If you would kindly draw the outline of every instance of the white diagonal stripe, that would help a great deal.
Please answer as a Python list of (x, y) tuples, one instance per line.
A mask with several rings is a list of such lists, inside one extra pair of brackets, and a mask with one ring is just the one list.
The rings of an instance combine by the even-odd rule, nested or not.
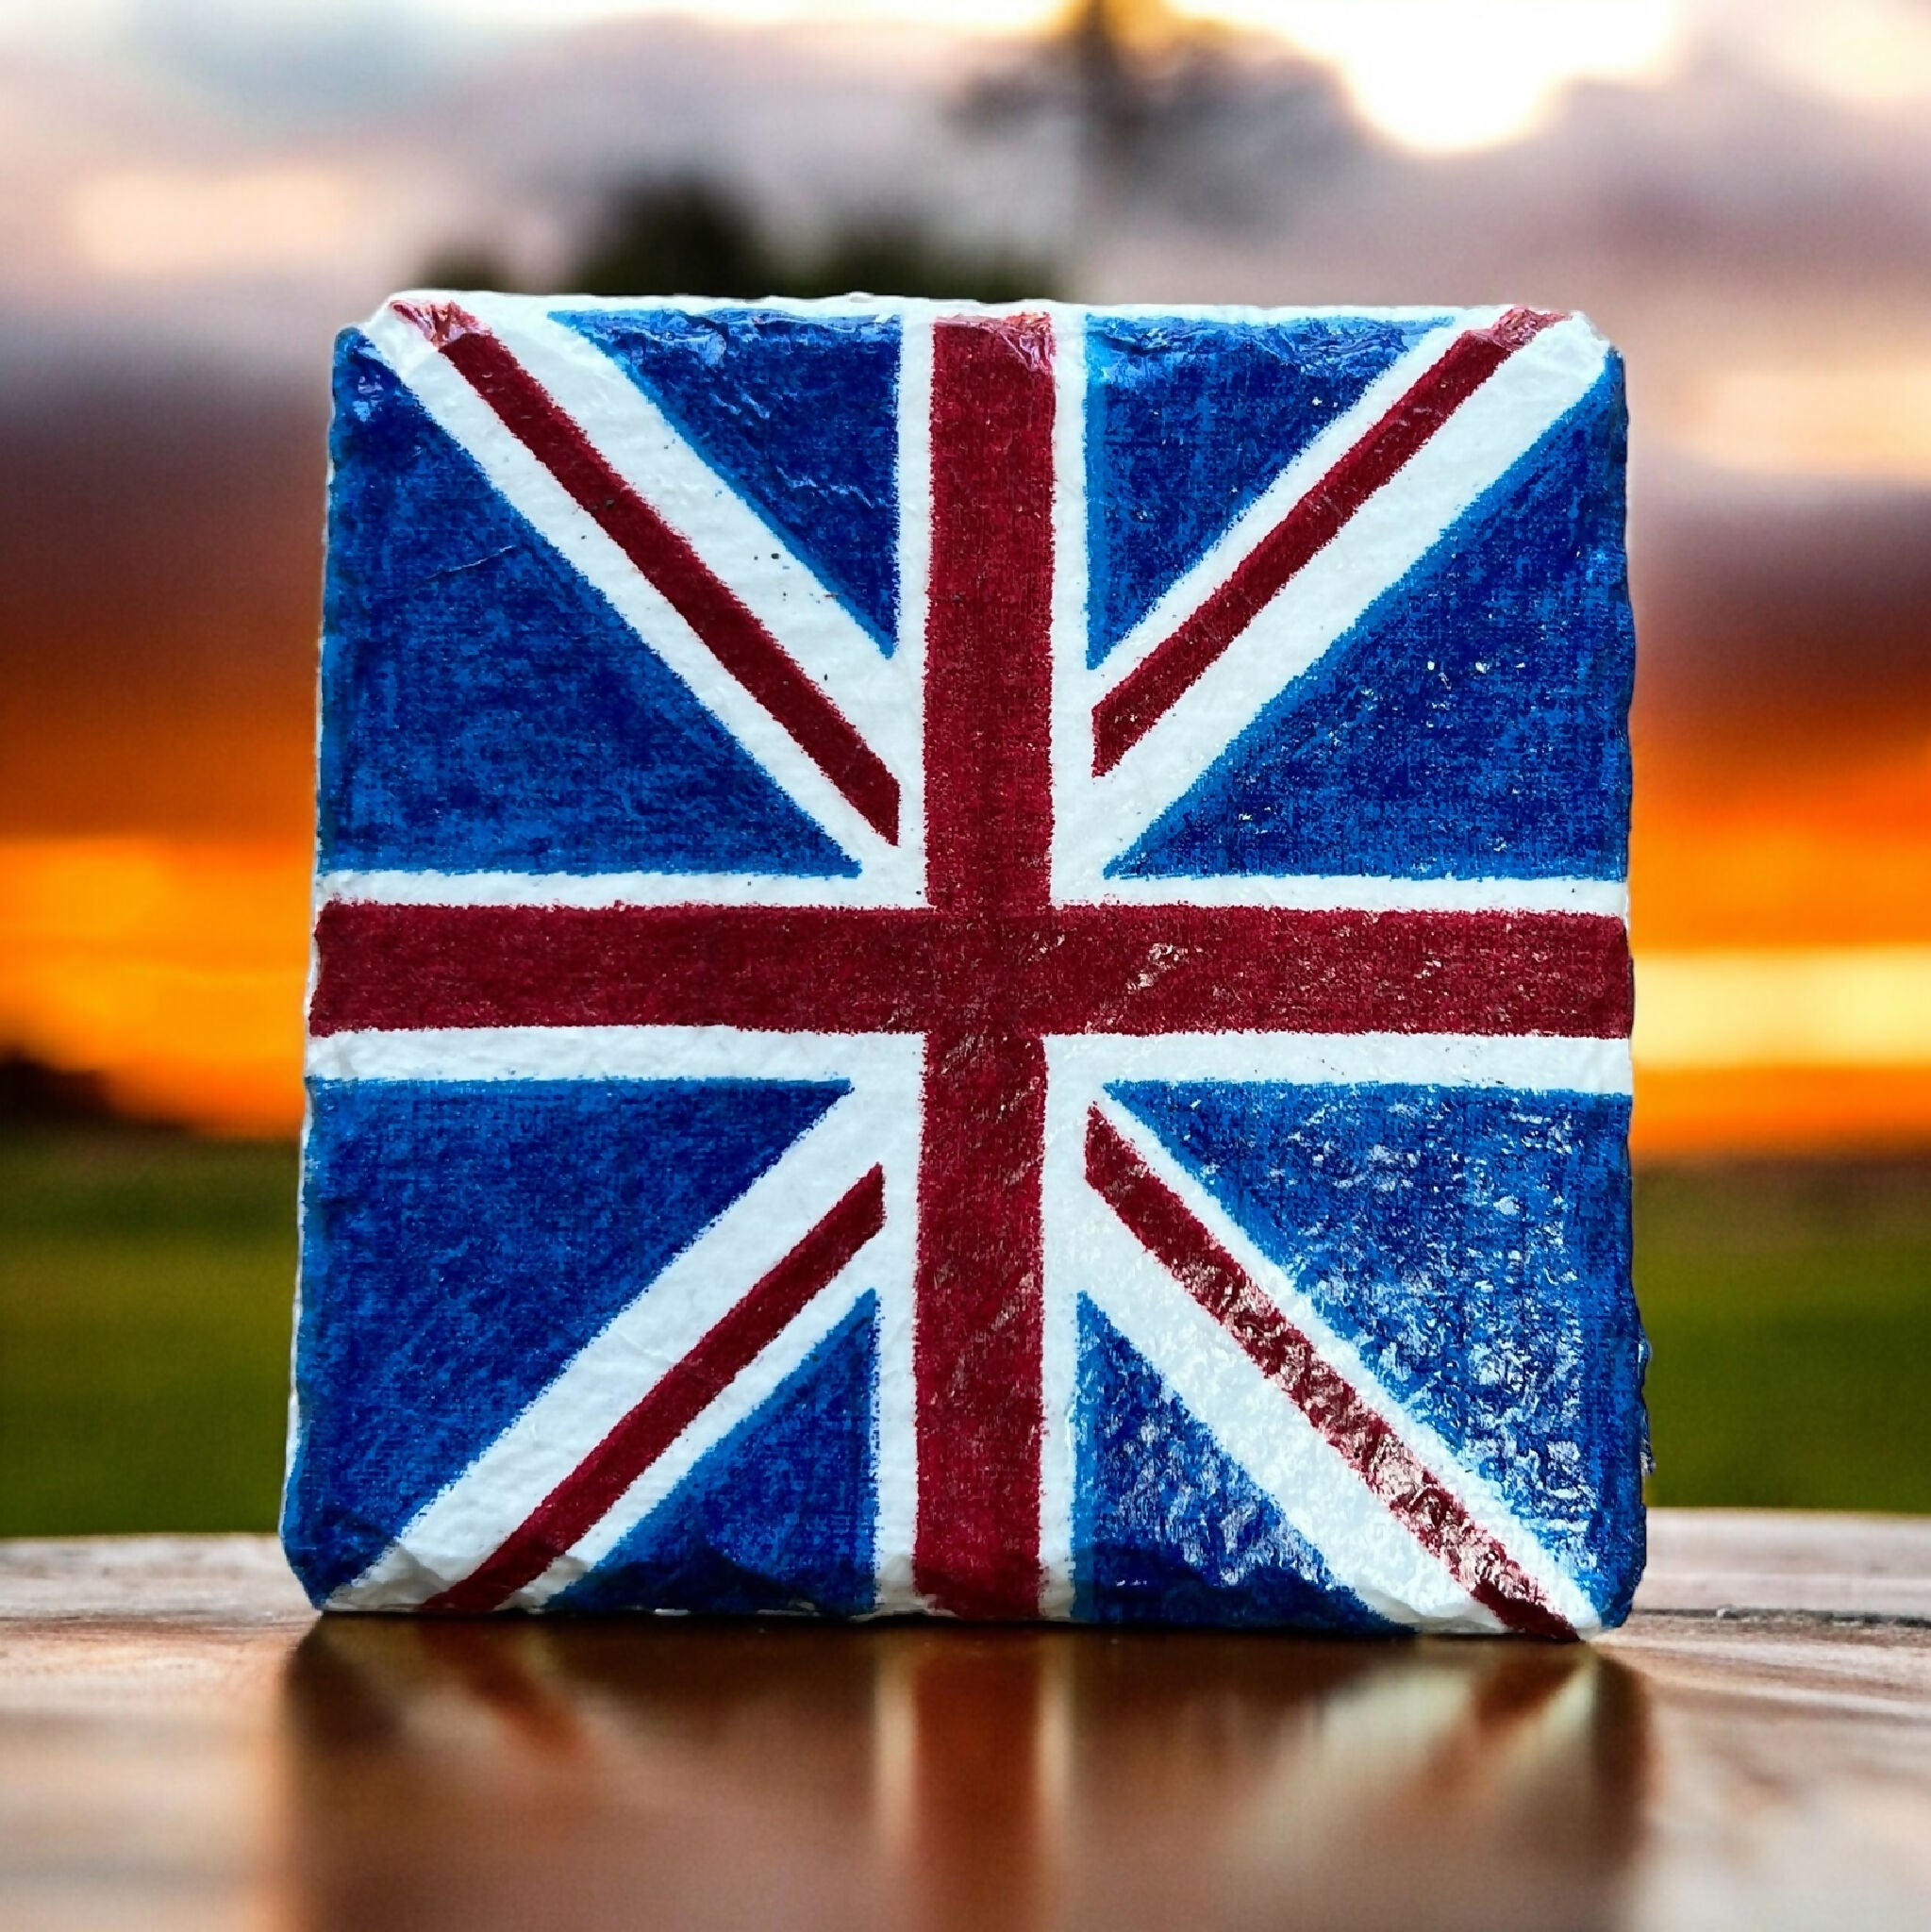
[(1268, 1496), (1297, 1534), (1316, 1550), (1332, 1576), (1375, 1612), (1401, 1625), (1492, 1633), (1501, 1627), (1407, 1531), (1292, 1401), (1235, 1344), (1221, 1324), (1174, 1280), (1082, 1178), (1078, 1189), (1065, 1188), (1056, 1205), (1060, 1220), (1058, 1259), (1073, 1277), (1058, 1291), (1069, 1302), (1083, 1291), (1170, 1387), (1184, 1406)]
[[(389, 1553), (330, 1600), (335, 1607), (402, 1608), (418, 1606), (470, 1573), (503, 1542), (661, 1378), (886, 1155), (893, 1169), (892, 1140), (904, 1138), (908, 1096), (903, 1079), (857, 1084), (601, 1330), (489, 1446), (407, 1525)], [(903, 1191), (913, 1183), (900, 1175), (898, 1202), (888, 1181), (888, 1217), (906, 1223)]]
[(602, 1520), (537, 1578), (506, 1601), (502, 1608), (540, 1608), (602, 1563), (652, 1513), (669, 1500), (705, 1457), (777, 1391), (856, 1306), (861, 1296), (870, 1249), (861, 1252), (763, 1349), (634, 1482)]
[(889, 659), (835, 594), (688, 441), (651, 398), (596, 343), (554, 317), (560, 306), (546, 299), (485, 294), (474, 299), (472, 309), (573, 420), (602, 458), (673, 527), (832, 700), (900, 780), (902, 810), (915, 806), (920, 793), (921, 710), (916, 661), (896, 651)]
[[(1285, 1270), (1269, 1258), (1221, 1205), (1124, 1109), (1101, 1091), (1091, 1098), (1103, 1116), (1290, 1322), (1307, 1337), (1318, 1355), (1350, 1385), (1362, 1404), (1380, 1417), (1430, 1474), (1455, 1495), (1471, 1520), (1494, 1539), (1517, 1567), (1542, 1591), (1548, 1603), (1579, 1633), (1598, 1627), (1597, 1613), (1581, 1589), (1534, 1534), (1517, 1519), (1492, 1485), (1459, 1461), (1438, 1433), (1390, 1396), (1369, 1371), (1354, 1345), (1335, 1332)], [(1172, 1292), (1183, 1302), (1192, 1298), (1174, 1283)], [(1222, 1347), (1239, 1352), (1223, 1329)]]
[[(904, 899), (915, 901), (922, 882), (900, 848), (886, 843), (792, 738), (726, 671), (679, 613), (414, 325), (387, 308), (364, 325), (377, 351), (437, 423), (477, 464), (508, 504), (608, 601), (621, 617), (793, 801), (871, 875)], [(884, 688), (891, 685), (894, 668), (872, 650)], [(900, 778), (902, 809), (918, 796), (893, 766)], [(888, 745), (873, 745), (890, 767), (895, 764)], [(611, 365), (609, 381), (630, 388)], [(916, 708), (919, 696), (891, 701)], [(881, 694), (875, 706), (891, 709)]]
[[(1090, 780), (1077, 797), (1064, 843), (1068, 878), (1098, 891), (1106, 864), (1131, 845), (1289, 684), (1310, 669), (1554, 424), (1583, 399), (1601, 373), (1608, 349), (1585, 321), (1572, 319), (1544, 330), (1506, 360), (1410, 458), (1282, 589), (1258, 616), (1105, 776)], [(1110, 658), (1087, 682), (1089, 703), (1096, 703), (1124, 673)]]
[(1087, 1110), (1108, 1081), (1127, 1079), (1318, 1083), (1390, 1082), (1621, 1093), (1630, 1090), (1627, 1041), (1473, 1036), (1223, 1033), (1138, 1037), (1056, 1037), (1051, 1040), (1042, 1193), (1045, 1295), (1042, 1342), (1041, 1553), (1044, 1615), (1071, 1615), (1076, 1449), (1072, 1425), (1077, 1374), (1077, 1299), (1090, 1294), (1309, 1539), (1348, 1571), (1348, 1587), (1401, 1621), (1462, 1620), (1471, 1629), (1496, 1627), (1313, 1432), (1299, 1409), (1233, 1346), (1222, 1326), (1183, 1294), (1189, 1313), (1171, 1299), (1175, 1284), (1085, 1181), (1084, 1159)]
[(1490, 325), (1506, 311), (1492, 307), (1455, 313), (1393, 361), (1349, 408), (1330, 421), (1253, 502), (1168, 589), (1088, 675), (1093, 691), (1111, 690), (1198, 609), (1284, 518), (1402, 397), (1438, 364), (1465, 332)]
[(1547, 1036), (1378, 1033), (1333, 1034), (1225, 1031), (1140, 1036), (1055, 1036), (1049, 1045), (1051, 1067), (1095, 1093), (1108, 1082), (1136, 1079), (1164, 1082), (1220, 1081), (1296, 1084), (1409, 1084), (1627, 1095), (1632, 1088), (1628, 1040)]
[[(504, 1607), (541, 1607), (606, 1559), (646, 1517), (668, 1501), (705, 1456), (774, 1394), (868, 1291), (876, 1295), (877, 1407), (874, 1421), (877, 1502), (874, 1559), (877, 1592), (872, 1615), (904, 1614), (926, 1607), (911, 1583), (916, 1513), (915, 1387), (911, 1354), (918, 1141), (916, 1043), (892, 1040), (886, 1059), (869, 1069), (869, 1093), (890, 1095), (891, 1119), (878, 1118), (891, 1143), (879, 1149), (886, 1176), (885, 1225), (637, 1479), (604, 1518)], [(871, 1041), (828, 1041), (851, 1068)], [(685, 1056), (697, 1066), (706, 1063), (702, 1048)], [(810, 1065), (808, 1042), (797, 1064)]]

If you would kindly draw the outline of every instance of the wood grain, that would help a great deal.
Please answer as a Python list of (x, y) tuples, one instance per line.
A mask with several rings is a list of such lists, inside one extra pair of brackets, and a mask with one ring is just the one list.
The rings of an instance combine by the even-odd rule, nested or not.
[(698, 1926), (1192, 1927), (1895, 1925), (1931, 1922), (1931, 1523), (1667, 1510), (1653, 1517), (1656, 1560), (1629, 1628), (1593, 1646), (1434, 1641), (1367, 1644), (1215, 1634), (751, 1623), (314, 1619), (266, 1539), (162, 1538), (0, 1544), (0, 1920), (10, 1927), (283, 1925), (322, 1928)]

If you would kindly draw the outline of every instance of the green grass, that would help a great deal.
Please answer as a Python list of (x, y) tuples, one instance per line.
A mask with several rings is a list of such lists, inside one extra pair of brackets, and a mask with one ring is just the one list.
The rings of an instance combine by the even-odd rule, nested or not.
[(292, 1146), (205, 1143), (163, 1135), (106, 1133), (0, 1138), (0, 1535), (265, 1528), (275, 1524), (285, 1434), (288, 1345), (295, 1259), (296, 1155)]
[[(0, 1535), (272, 1526), (283, 1446), (289, 1316), (294, 1262), (295, 1156), (292, 1147), (207, 1143), (158, 1135), (103, 1134), (0, 1138)], [(1639, 1285), (1656, 1352), (1651, 1382), (1656, 1502), (1931, 1510), (1931, 1166), (1796, 1166), (1651, 1171), (1638, 1184)]]
[(1650, 1493), (1656, 1503), (1931, 1511), (1931, 1165), (1791, 1164), (1702, 1170), (1683, 1168), (1645, 1174), (1637, 1190), (1637, 1286), (1655, 1353), (1648, 1383), (1656, 1469)]

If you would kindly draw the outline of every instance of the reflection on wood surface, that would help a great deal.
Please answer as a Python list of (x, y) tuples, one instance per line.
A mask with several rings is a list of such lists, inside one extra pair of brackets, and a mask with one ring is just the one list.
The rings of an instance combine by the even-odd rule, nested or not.
[(1486, 1643), (1354, 1645), (1191, 1634), (633, 1624), (315, 1622), (267, 1539), (165, 1538), (0, 1542), (0, 1924), (9, 1932), (133, 1925), (144, 1932), (615, 1926), (1041, 1927), (1210, 1932), (1243, 1926), (1623, 1927), (1632, 1932), (1788, 1932), (1931, 1924), (1931, 1520), (1660, 1510), (1652, 1516), (1652, 1566), (1631, 1624), (1588, 1651)]
[(369, 1621), (325, 1621), (292, 1652), (284, 1681), (290, 1875), (298, 1922), (322, 1931), (373, 1925), (600, 1927), (619, 1923), (1013, 1928), (1152, 1925), (1592, 1927), (1623, 1923), (1647, 1773), (1646, 1693), (1634, 1673), (1603, 1652), (1515, 1643), (1346, 1644), (1245, 1637), (876, 1626), (861, 1632), (771, 1626)]

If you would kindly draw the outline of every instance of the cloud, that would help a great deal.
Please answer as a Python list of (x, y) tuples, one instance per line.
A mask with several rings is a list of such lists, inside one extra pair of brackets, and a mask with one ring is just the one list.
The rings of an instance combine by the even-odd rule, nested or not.
[(1902, 361), (1870, 358), (1836, 363), (1798, 359), (1712, 370), (1704, 376), (1676, 427), (1677, 445), (1713, 465), (1774, 475), (1856, 477), (1931, 487), (1931, 359), (1916, 358)]
[(353, 232), (359, 199), (354, 180), (337, 170), (284, 167), (226, 172), (140, 170), (112, 172), (83, 180), (69, 192), (66, 205), (70, 240), (80, 266), (116, 279), (183, 275), (284, 274), (310, 271), (338, 255)]
[(1352, 113), (1336, 73), (1286, 56), (1277, 42), (1220, 40), (1159, 70), (1132, 164), (1095, 183), (1073, 69), (1020, 49), (924, 32), (745, 32), (660, 18), (500, 42), (484, 64), (450, 69), (408, 105), (289, 125), (219, 113), (174, 86), (17, 54), (0, 65), (0, 415), (20, 481), (0, 527), (13, 666), (65, 731), (134, 744), (148, 704), (208, 721), (165, 785), (106, 766), (105, 792), (71, 760), (21, 744), (7, 799), (81, 825), (178, 809), (197, 783), (235, 811), (255, 776), (193, 768), (251, 705), (300, 730), (311, 656), (325, 340), (446, 243), (487, 242), (538, 278), (551, 272), (609, 183), (643, 174), (714, 173), (794, 233), (848, 211), (910, 211), (957, 232), (1069, 257), (1075, 287), (1099, 298), (1340, 302), (1523, 300), (1588, 310), (1628, 355), (1634, 403), (1636, 582), (1641, 604), (1645, 716), (1690, 733), (1800, 710), (1813, 729), (1923, 738), (1931, 708), (1931, 119), (1797, 77), (1775, 35), (1810, 14), (1768, 1), (1759, 41), (1710, 8), (1659, 75), (1565, 82), (1537, 130), (1502, 147), (1423, 157), (1387, 142)]
[(1462, 152), (1516, 142), (1548, 124), (1571, 85), (1587, 78), (1653, 83), (1666, 75), (1681, 40), (1682, 8), (1667, 0), (1196, 0), (1181, 11), (1279, 34), (1300, 51), (1333, 65), (1366, 122), (1399, 144), (1424, 153)]
[(1755, 758), (1803, 759), (1831, 740), (1856, 741), (1873, 752), (1931, 741), (1931, 491), (1678, 473), (1660, 476), (1640, 501), (1631, 543), (1642, 662), (1641, 702), (1659, 724), (1755, 743)]

